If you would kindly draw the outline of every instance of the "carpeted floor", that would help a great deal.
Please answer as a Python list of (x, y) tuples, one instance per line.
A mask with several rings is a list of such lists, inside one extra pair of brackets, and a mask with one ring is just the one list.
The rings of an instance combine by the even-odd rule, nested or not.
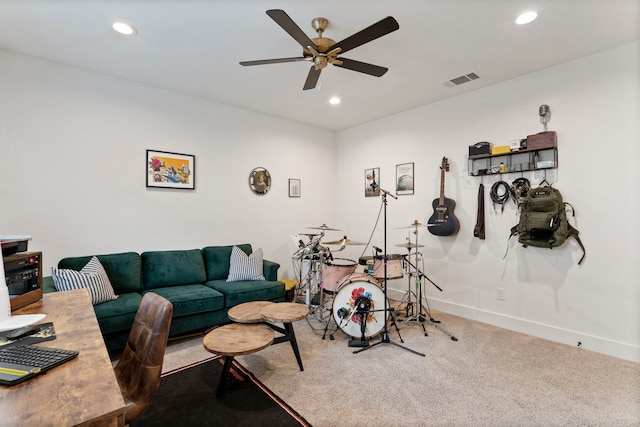
[[(322, 339), (324, 325), (316, 315), (294, 324), (305, 370), (300, 372), (289, 343), (276, 344), (255, 354), (238, 357), (239, 362), (315, 427), (346, 425), (357, 426), (640, 426), (640, 364), (537, 338), (432, 310), (433, 317), (441, 322), (438, 329), (427, 322), (425, 337), (420, 322), (398, 322), (403, 343), (394, 327), (389, 327), (389, 343), (379, 344), (355, 355), (347, 343), (351, 337), (338, 328), (334, 340)], [(174, 342), (168, 347), (164, 370), (169, 370), (212, 356), (202, 348), (202, 336)], [(407, 349), (425, 353), (423, 358)], [(454, 342), (447, 333), (459, 340)]]

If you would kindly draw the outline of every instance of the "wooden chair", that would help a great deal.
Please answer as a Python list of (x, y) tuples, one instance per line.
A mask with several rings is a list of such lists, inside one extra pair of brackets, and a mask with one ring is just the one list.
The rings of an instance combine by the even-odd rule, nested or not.
[(125, 348), (114, 369), (126, 405), (125, 422), (127, 424), (139, 417), (151, 404), (159, 388), (161, 372), (172, 318), (173, 306), (168, 300), (154, 293), (146, 293), (143, 298), (139, 307)]

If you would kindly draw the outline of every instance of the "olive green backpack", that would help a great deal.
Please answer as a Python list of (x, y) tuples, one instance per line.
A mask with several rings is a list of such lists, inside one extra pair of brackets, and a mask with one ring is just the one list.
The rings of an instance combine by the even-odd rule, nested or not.
[(575, 216), (575, 211), (569, 203), (564, 202), (561, 193), (550, 185), (546, 185), (531, 189), (521, 199), (519, 206), (519, 223), (511, 229), (510, 238), (518, 234), (518, 240), (524, 247), (532, 246), (552, 249), (562, 245), (569, 236), (574, 237), (583, 251), (583, 255), (577, 264), (581, 264), (586, 254), (585, 249), (579, 237), (579, 231), (569, 223), (566, 210), (567, 205), (571, 207), (572, 216)]

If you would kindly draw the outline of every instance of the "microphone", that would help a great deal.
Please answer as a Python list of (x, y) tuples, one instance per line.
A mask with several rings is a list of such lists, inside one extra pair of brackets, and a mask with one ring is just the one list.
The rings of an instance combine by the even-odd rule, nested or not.
[(378, 253), (379, 253), (383, 252), (382, 249), (379, 248), (375, 246), (371, 247)]
[(378, 187), (380, 190), (384, 195), (388, 195), (397, 200), (398, 199), (397, 196), (379, 187)]
[(549, 106), (545, 104), (539, 106), (539, 114), (541, 123), (543, 124), (543, 128), (546, 133), (547, 130), (547, 123), (549, 122), (551, 113), (550, 110)]

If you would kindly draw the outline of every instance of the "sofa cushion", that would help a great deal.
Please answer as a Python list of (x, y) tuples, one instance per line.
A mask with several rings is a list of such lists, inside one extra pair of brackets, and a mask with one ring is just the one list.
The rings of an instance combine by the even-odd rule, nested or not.
[[(229, 275), (231, 253), (234, 246), (230, 245), (231, 246), (210, 246), (202, 249), (202, 254), (206, 268), (207, 280), (226, 280)], [(236, 246), (243, 250), (246, 254), (251, 255), (252, 251), (252, 248), (250, 244), (241, 244)]]
[[(104, 268), (116, 294), (121, 294), (131, 292), (140, 292), (142, 289), (142, 272), (140, 255), (134, 252), (126, 252), (124, 253), (118, 253), (97, 255), (97, 257)], [(80, 257), (70, 257), (62, 259), (58, 264), (58, 268), (65, 269), (81, 270), (93, 256), (82, 256)]]
[(277, 281), (250, 281), (228, 282), (225, 280), (206, 281), (205, 285), (217, 290), (225, 295), (225, 307), (229, 308), (241, 303), (250, 301), (267, 300), (273, 300), (284, 299), (285, 290), (284, 289), (284, 283)]
[(143, 294), (149, 292), (153, 292), (169, 300), (173, 305), (173, 317), (178, 317), (219, 310), (224, 308), (224, 296), (219, 291), (203, 285), (184, 285), (182, 286), (175, 286), (156, 288), (150, 291), (143, 291)]
[(104, 269), (97, 257), (93, 256), (90, 260), (80, 271), (69, 269), (62, 269), (52, 268), (52, 275), (55, 287), (59, 291), (65, 291), (77, 289), (87, 289), (93, 305), (116, 299), (118, 296), (114, 294), (114, 290)]
[(197, 249), (191, 250), (157, 251), (145, 252), (141, 254), (143, 277), (143, 285), (145, 290), (171, 286), (202, 284), (206, 279), (205, 267), (201, 251)]
[(258, 249), (250, 255), (247, 254), (241, 249), (236, 246), (234, 246), (231, 254), (229, 275), (227, 279), (228, 282), (255, 280), (265, 280), (263, 272), (263, 255), (262, 248)]
[(93, 306), (102, 333), (103, 335), (120, 331), (126, 331), (130, 329), (132, 325), (142, 298), (139, 293), (127, 293), (120, 294), (118, 299)]

